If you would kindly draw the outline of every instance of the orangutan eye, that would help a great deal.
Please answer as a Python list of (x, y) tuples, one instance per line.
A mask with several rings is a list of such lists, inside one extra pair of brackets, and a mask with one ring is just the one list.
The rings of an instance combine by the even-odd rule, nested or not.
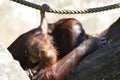
[(43, 50), (40, 52), (43, 54), (45, 54), (45, 51)]

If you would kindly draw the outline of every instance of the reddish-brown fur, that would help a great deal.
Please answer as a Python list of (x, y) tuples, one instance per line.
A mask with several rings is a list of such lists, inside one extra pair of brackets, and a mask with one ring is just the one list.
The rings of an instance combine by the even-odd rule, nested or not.
[[(62, 58), (65, 55), (69, 53), (65, 53), (66, 51), (64, 53), (64, 54), (59, 52), (57, 54), (56, 47), (62, 48), (66, 48), (64, 46), (60, 47), (58, 46), (60, 45), (53, 46), (55, 45), (54, 42), (57, 43), (56, 41), (56, 34), (55, 30), (59, 27), (54, 26), (57, 24), (58, 25), (60, 21), (61, 24), (61, 21), (66, 21), (61, 27), (61, 29), (64, 29), (65, 27), (65, 30), (63, 30), (63, 34), (58, 34), (57, 36), (60, 36), (65, 34), (64, 32), (68, 31), (68, 32), (72, 34), (67, 35), (70, 37), (68, 41), (68, 43), (63, 44), (61, 41), (61, 43), (66, 46), (67, 50), (68, 48), (68, 52), (72, 51), (74, 47), (79, 45), (77, 45), (73, 46), (75, 42), (76, 44), (79, 36), (84, 37), (84, 31), (81, 26), (79, 22), (75, 19), (71, 18), (67, 19), (63, 19), (59, 21), (57, 21), (53, 27), (54, 27), (52, 32), (51, 34), (55, 37), (53, 37), (55, 41), (53, 42), (52, 36), (48, 35), (50, 34), (42, 33), (39, 29), (39, 28), (34, 29), (20, 36), (12, 45), (8, 47), (9, 50), (12, 54), (14, 58), (18, 60), (23, 68), (24, 69), (26, 70), (30, 68), (31, 70), (34, 66), (38, 65), (39, 67), (37, 69), (37, 73), (34, 78), (36, 78), (38, 80), (61, 80), (66, 78), (74, 68), (79, 59), (78, 57), (78, 60), (75, 56), (79, 57), (76, 55), (80, 52), (78, 51), (80, 50), (74, 51), (68, 55), (64, 58)], [(78, 24), (80, 28), (81, 32), (78, 34), (72, 32), (72, 26), (74, 29), (74, 25), (75, 25)], [(57, 60), (57, 55), (61, 56), (61, 58), (63, 59)], [(62, 40), (66, 40), (68, 38), (63, 37)], [(80, 44), (84, 39), (80, 38), (82, 39), (82, 41), (78, 41), (79, 43), (77, 44)], [(67, 47), (66, 45), (69, 45), (70, 43), (71, 45)], [(67, 67), (73, 67), (73, 69), (69, 68)], [(76, 40), (73, 40), (73, 38), (76, 38)], [(81, 54), (80, 57), (84, 54), (79, 53)], [(35, 60), (33, 58), (37, 59), (38, 61)], [(65, 63), (69, 61), (71, 62), (67, 63)], [(58, 32), (60, 30), (59, 28)], [(76, 36), (76, 37), (73, 36), (77, 35)], [(31, 59), (31, 57), (32, 55), (32, 59)], [(66, 72), (63, 71), (67, 70), (66, 71)], [(48, 53), (51, 52), (53, 53)], [(70, 65), (73, 64), (72, 66)], [(67, 25), (68, 24), (70, 25)]]
[[(80, 44), (79, 42), (80, 46), (79, 44), (78, 47), (73, 50), (72, 49), (74, 48), (71, 48), (70, 51), (72, 51), (65, 56), (63, 57), (54, 64), (51, 66), (45, 69), (37, 69), (38, 73), (33, 76), (33, 79), (40, 80), (64, 80), (69, 79), (68, 76), (74, 69), (79, 60), (86, 55), (92, 51), (96, 50), (99, 46), (100, 45), (98, 39), (94, 38), (95, 39), (91, 38), (93, 39), (86, 40), (82, 43)], [(116, 33), (115, 31), (114, 34), (116, 34), (115, 38), (111, 36), (113, 35), (109, 33), (111, 33), (111, 27), (113, 31), (114, 30), (119, 29), (120, 25), (120, 24), (119, 20), (120, 22), (119, 18), (113, 25), (108, 28), (106, 34), (102, 35), (101, 33), (99, 36), (100, 37), (106, 37), (108, 42), (109, 39), (113, 39), (113, 40), (117, 37), (119, 37), (119, 32)], [(66, 29), (67, 28), (64, 26), (60, 26), (62, 27), (57, 30), (60, 31), (58, 30), (63, 30), (63, 33), (65, 28)], [(71, 38), (74, 38), (73, 33), (71, 32), (69, 33), (72, 33), (69, 39), (72, 40), (74, 40)], [(69, 43), (73, 44), (69, 47), (73, 46), (72, 47), (74, 46), (72, 45), (76, 42), (72, 43), (68, 41), (68, 43)], [(70, 26), (68, 29), (67, 27), (68, 32), (72, 30), (68, 30), (71, 29), (71, 28)], [(53, 35), (55, 39), (55, 37), (57, 36)], [(73, 21), (74, 24), (74, 19), (72, 19)], [(64, 33), (63, 34), (60, 35), (62, 35), (66, 34)], [(69, 24), (68, 22), (66, 25)], [(60, 38), (63, 39), (64, 41), (64, 38)], [(64, 45), (66, 46), (65, 42)], [(59, 35), (58, 33), (57, 37)], [(75, 39), (77, 39), (76, 36)], [(62, 48), (59, 46), (58, 46), (58, 47)], [(86, 36), (85, 34), (84, 37)], [(69, 52), (69, 48), (68, 51)], [(53, 31), (54, 33), (54, 30)]]
[(65, 19), (61, 19), (57, 21), (54, 25), (55, 27), (52, 32), (53, 38), (54, 36), (54, 40), (56, 43), (55, 47), (56, 45), (58, 49), (58, 51), (60, 55), (58, 55), (58, 58), (61, 58), (67, 54), (80, 44), (81, 42), (85, 40), (85, 32), (83, 28), (82, 27), (81, 23), (77, 20), (73, 18), (63, 18)]
[(35, 63), (33, 64), (29, 59), (28, 53), (26, 51), (27, 45), (26, 47), (26, 42), (27, 42), (29, 38), (31, 38), (32, 35), (33, 37), (36, 33), (40, 33), (39, 29), (37, 28), (35, 29), (34, 29), (26, 33), (25, 33), (17, 38), (8, 48), (9, 52), (10, 51), (14, 58), (15, 59), (19, 61), (23, 69), (31, 68), (35, 66), (33, 65), (37, 65)]
[(31, 61), (32, 61), (32, 59), (34, 64), (34, 61), (37, 62), (37, 61), (34, 60), (37, 60), (38, 60), (39, 63), (37, 64), (42, 64), (41, 67), (42, 68), (48, 67), (54, 64), (57, 60), (57, 52), (53, 45), (53, 42), (52, 37), (47, 34), (39, 33), (37, 34), (31, 35), (31, 36), (26, 43), (26, 51), (28, 54)]
[[(50, 35), (49, 32), (45, 33), (44, 33), (38, 28), (32, 30), (20, 36), (13, 44), (8, 47), (9, 50), (12, 54), (14, 58), (18, 60), (23, 68), (24, 69), (26, 70), (28, 68), (34, 71), (35, 69), (36, 71), (37, 72), (33, 73), (32, 79), (39, 80), (63, 80), (68, 79), (69, 74), (73, 71), (76, 65), (82, 57), (83, 57), (92, 51), (96, 50), (99, 46), (99, 42), (98, 39), (94, 38), (88, 40), (84, 40), (90, 36), (87, 36), (82, 28), (81, 24), (76, 19), (72, 18), (68, 18), (66, 19), (62, 19), (51, 25), (54, 25), (48, 30), (46, 31), (50, 31)], [(80, 30), (79, 35), (76, 31), (75, 25), (78, 25), (77, 28), (79, 32)]]
[[(74, 48), (76, 47), (72, 45), (76, 43), (79, 44), (84, 40), (84, 34), (85, 36), (84, 30), (83, 30), (81, 25), (76, 19), (72, 18), (67, 18), (69, 19), (63, 19), (59, 20), (55, 23), (53, 25), (49, 30), (51, 30), (52, 27), (52, 33), (49, 33), (53, 35), (52, 36), (48, 35), (47, 35), (48, 37), (46, 38), (47, 41), (50, 41), (55, 45), (58, 50), (59, 54), (57, 55), (61, 58), (69, 52)], [(14, 43), (9, 46), (8, 49), (12, 54), (14, 58), (18, 60), (23, 68), (23, 69), (30, 68), (34, 66), (30, 60), (29, 62), (29, 58), (28, 53), (26, 49), (28, 49), (26, 48), (30, 46), (26, 45), (29, 41), (29, 44), (32, 40), (33, 41), (37, 43), (40, 43), (40, 41), (44, 41), (45, 39), (44, 40), (39, 40), (44, 38), (37, 38), (40, 37), (42, 33), (40, 32), (39, 28), (37, 28), (32, 30), (28, 32), (27, 32), (19, 37), (20, 38), (16, 38), (18, 39), (14, 41)], [(76, 26), (76, 24), (80, 25), (77, 27), (80, 27), (81, 33), (79, 34), (75, 34), (75, 31), (73, 36), (72, 33), (73, 35), (72, 29), (72, 27), (73, 29), (75, 24)], [(66, 31), (70, 33), (67, 35), (65, 36), (67, 37), (60, 37), (62, 36), (67, 33), (66, 32)], [(74, 35), (77, 35), (77, 37), (75, 37), (76, 41), (74, 39), (74, 43), (73, 41)], [(81, 39), (81, 41), (78, 41), (77, 43), (78, 37), (81, 37), (78, 39)], [(54, 37), (54, 42), (53, 42), (52, 37), (53, 36), (54, 36), (53, 39)], [(62, 32), (61, 33), (61, 34), (57, 32), (58, 31)], [(62, 41), (66, 41), (65, 43)], [(43, 46), (46, 46), (47, 42), (46, 44)], [(58, 45), (59, 44), (63, 44), (62, 45)], [(65, 26), (66, 28), (64, 31)], [(57, 45), (54, 44), (55, 42)], [(59, 25), (63, 24), (62, 25), (62, 26)], [(65, 22), (63, 23), (60, 22)], [(68, 24), (70, 25), (67, 25)], [(68, 38), (69, 37), (71, 38)], [(50, 40), (49, 39), (50, 37)], [(60, 51), (61, 50), (63, 51)]]
[(98, 47), (98, 41), (95, 37), (94, 39), (90, 39), (85, 41), (75, 49), (71, 52), (61, 59), (57, 61), (57, 62), (52, 65), (48, 67), (49, 66), (42, 68), (40, 67), (43, 65), (44, 65), (44, 63), (42, 64), (38, 64), (37, 69), (36, 68), (36, 67), (31, 70), (37, 70), (35, 74), (34, 72), (34, 77), (33, 75), (32, 79), (39, 80), (64, 80), (68, 79), (69, 76), (74, 69), (76, 65), (79, 61), (80, 59), (84, 57), (84, 56), (97, 49)]

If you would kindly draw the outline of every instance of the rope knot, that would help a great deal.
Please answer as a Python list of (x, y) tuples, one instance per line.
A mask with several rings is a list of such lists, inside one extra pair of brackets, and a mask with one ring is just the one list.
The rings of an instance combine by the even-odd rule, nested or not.
[(50, 7), (48, 4), (42, 4), (42, 11), (49, 11)]

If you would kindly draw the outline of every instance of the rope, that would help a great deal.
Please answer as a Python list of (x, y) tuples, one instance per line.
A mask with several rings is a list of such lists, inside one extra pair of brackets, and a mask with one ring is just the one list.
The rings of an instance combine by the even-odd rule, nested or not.
[(82, 14), (93, 13), (105, 11), (114, 9), (119, 8), (120, 8), (120, 3), (118, 3), (114, 4), (101, 7), (91, 8), (86, 9), (82, 10), (68, 10), (62, 9), (64, 10), (54, 9), (50, 8), (47, 4), (44, 4), (41, 6), (37, 4), (32, 3), (24, 0), (10, 0), (21, 4), (22, 4), (26, 6), (28, 6), (36, 9), (41, 10), (52, 13), (63, 14)]

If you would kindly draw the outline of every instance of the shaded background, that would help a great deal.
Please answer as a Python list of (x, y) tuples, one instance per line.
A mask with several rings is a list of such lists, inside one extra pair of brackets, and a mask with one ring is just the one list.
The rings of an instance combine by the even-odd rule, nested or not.
[[(40, 22), (40, 16), (39, 11), (32, 8), (27, 7), (11, 1), (9, 0), (0, 0), (0, 42), (1, 42), (7, 47), (19, 36), (23, 33), (24, 33), (30, 30), (39, 26)], [(84, 29), (85, 29), (86, 33), (88, 33), (92, 35), (95, 35), (101, 32), (108, 27), (117, 19), (120, 17), (120, 8), (118, 9), (116, 9), (104, 12), (88, 14), (67, 15), (59, 14), (47, 13), (46, 16), (48, 22), (50, 23), (54, 22), (59, 19), (62, 18), (67, 17), (73, 17), (78, 19), (82, 24)], [(120, 3), (120, 0), (26, 0), (28, 1), (36, 3), (42, 5), (40, 4), (47, 3), (51, 7), (61, 9), (82, 9), (91, 8), (108, 5), (118, 3)]]

